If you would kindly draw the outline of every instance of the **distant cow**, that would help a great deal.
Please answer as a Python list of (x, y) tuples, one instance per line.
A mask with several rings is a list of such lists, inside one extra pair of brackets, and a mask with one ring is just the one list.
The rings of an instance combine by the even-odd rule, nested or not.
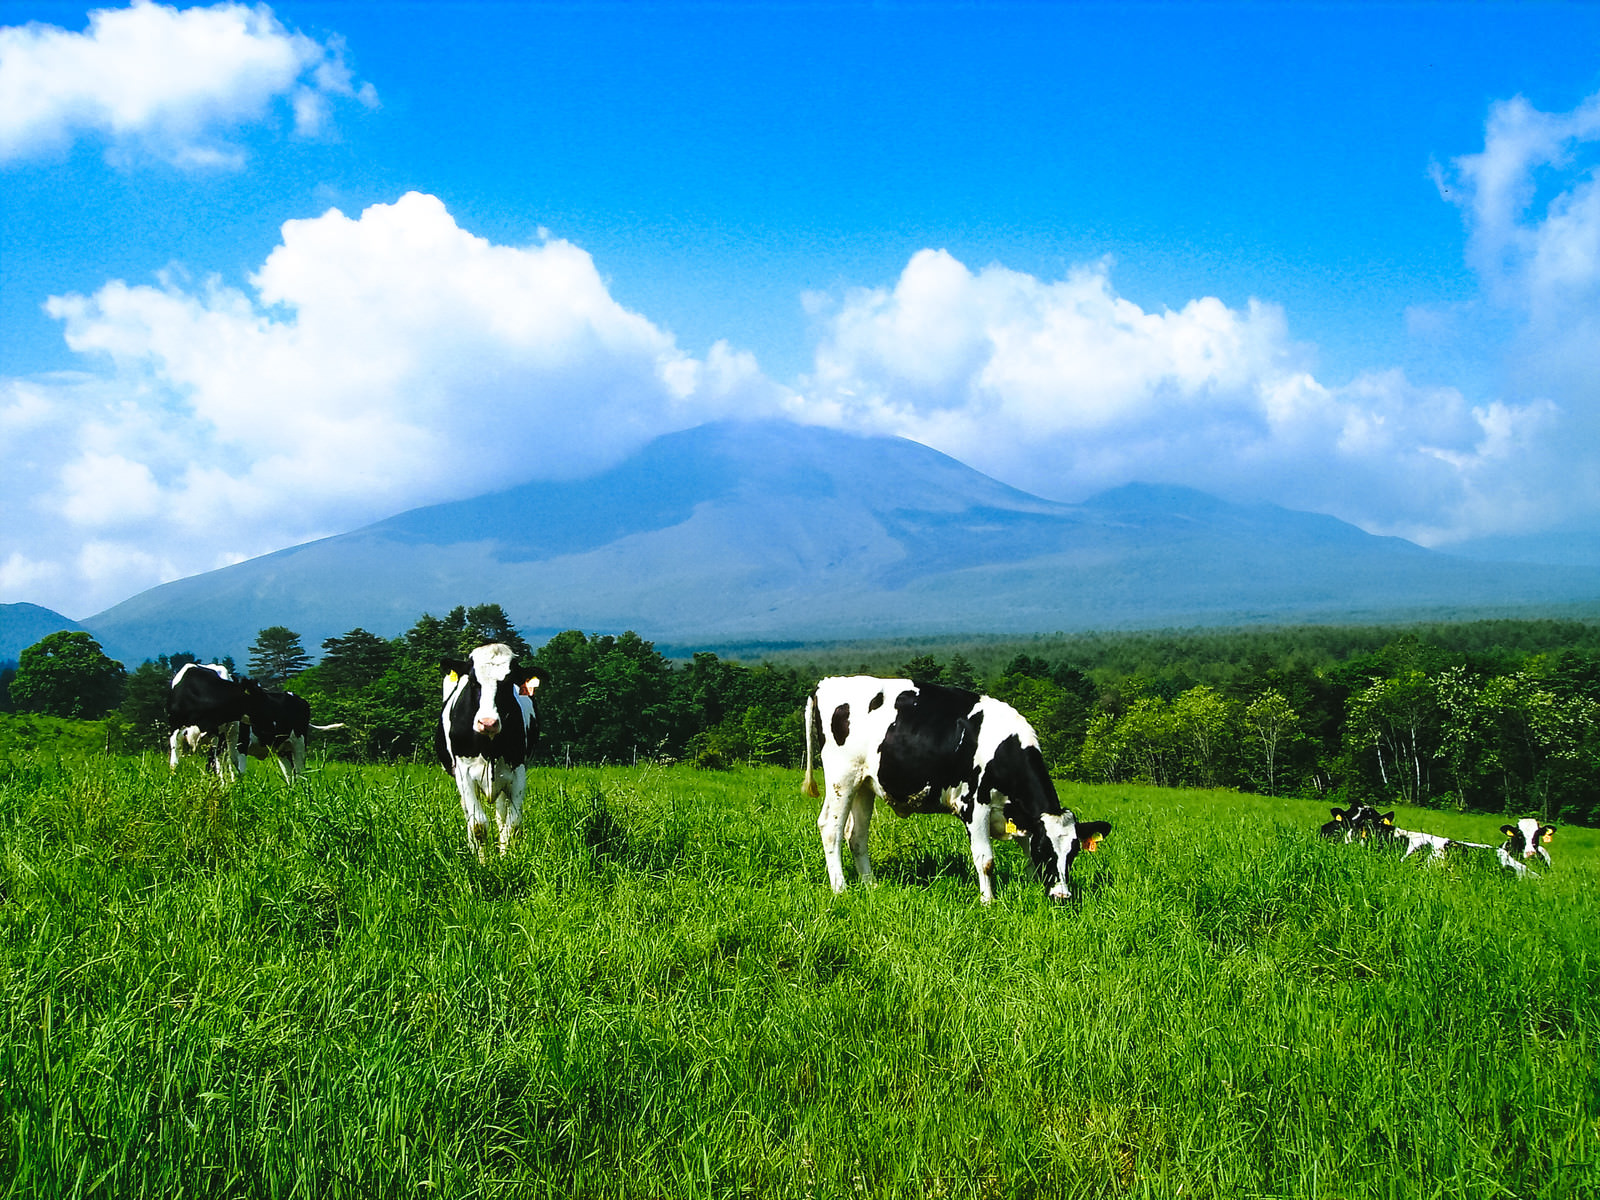
[(169, 729), (170, 765), (175, 771), (182, 755), (206, 749), (219, 778), (226, 782), (238, 776), (244, 768), (239, 751), (240, 727), (254, 698), (262, 690), (249, 679), (234, 679), (223, 665), (188, 663), (177, 672), (167, 695)]
[(344, 728), (342, 723), (319, 725), (311, 723), (310, 703), (292, 692), (271, 692), (257, 688), (248, 702), (246, 723), (240, 732), (239, 750), (241, 771), (247, 758), (263, 759), (272, 753), (286, 780), (292, 780), (304, 771), (307, 738), (311, 729), (325, 731)]
[(1068, 900), (1070, 866), (1080, 849), (1094, 850), (1111, 828), (1107, 821), (1080, 823), (1061, 804), (1042, 759), (1034, 731), (1017, 711), (1001, 701), (969, 691), (908, 680), (855, 676), (823, 678), (807, 701), (805, 795), (819, 796), (812, 772), (813, 731), (821, 715), (821, 763), (828, 793), (817, 821), (831, 886), (836, 893), (846, 890), (840, 844), (847, 839), (860, 881), (874, 883), (868, 849), (868, 834), (875, 801), (882, 798), (899, 816), (952, 811), (966, 823), (982, 901), (993, 901), (991, 838), (1023, 840), (1053, 899)]
[(436, 752), (443, 769), (456, 780), (466, 821), (468, 841), (483, 859), (490, 835), (485, 803), (493, 803), (497, 823), (499, 851), (503, 855), (520, 822), (526, 778), (525, 766), (537, 739), (537, 719), (531, 696), (547, 677), (540, 669), (520, 663), (510, 647), (497, 643), (476, 647), (468, 660), (442, 659), (443, 707), (435, 733)]
[(1501, 832), (1508, 840), (1499, 846), (1486, 843), (1478, 843), (1415, 831), (1393, 828), (1387, 831), (1394, 840), (1405, 845), (1403, 859), (1419, 852), (1424, 860), (1441, 861), (1448, 855), (1463, 851), (1492, 852), (1500, 865), (1523, 878), (1534, 874), (1526, 864), (1528, 860), (1540, 859), (1547, 868), (1551, 861), (1548, 853), (1544, 848), (1551, 840), (1554, 830), (1553, 826), (1539, 824), (1532, 818), (1501, 826)]

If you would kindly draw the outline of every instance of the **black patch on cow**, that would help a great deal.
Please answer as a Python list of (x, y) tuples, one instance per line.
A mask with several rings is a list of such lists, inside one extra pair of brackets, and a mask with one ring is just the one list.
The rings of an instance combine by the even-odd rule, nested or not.
[(836, 745), (843, 746), (849, 735), (850, 722), (849, 703), (843, 703), (837, 707), (831, 717), (830, 726)]
[(214, 671), (196, 665), (185, 668), (168, 692), (166, 702), (170, 730), (196, 725), (205, 733), (215, 735), (221, 726), (244, 719), (255, 697), (263, 694), (257, 685), (246, 679), (224, 679)]
[(241, 730), (241, 748), (248, 753), (251, 749), (251, 735), (258, 747), (269, 747), (276, 752), (287, 752), (291, 747), (290, 737), (297, 736), (303, 741), (310, 735), (310, 703), (292, 692), (276, 693), (259, 689), (249, 703), (249, 731)]
[(882, 706), (885, 700), (885, 692), (879, 691), (868, 704), (868, 713), (872, 712)]
[(967, 785), (962, 819), (969, 819), (973, 795), (979, 785), (979, 769), (976, 763), (977, 742), (983, 714), (976, 710), (980, 697), (974, 692), (925, 683), (902, 691), (894, 699), (896, 714), (879, 747), (878, 782), (895, 812), (901, 816), (946, 810), (940, 799), (945, 791)]
[(500, 731), (493, 737), (481, 735), (474, 726), (483, 688), (470, 664), (455, 660), (441, 660), (442, 679), (455, 672), (465, 684), (450, 697), (435, 730), (435, 750), (442, 767), (448, 772), (453, 772), (456, 758), (481, 758), (519, 764), (526, 762), (536, 742), (538, 725), (536, 711), (528, 727), (524, 728), (522, 712), (516, 698), (516, 682), (526, 673), (514, 659), (507, 674), (496, 686), (494, 707), (500, 719)]

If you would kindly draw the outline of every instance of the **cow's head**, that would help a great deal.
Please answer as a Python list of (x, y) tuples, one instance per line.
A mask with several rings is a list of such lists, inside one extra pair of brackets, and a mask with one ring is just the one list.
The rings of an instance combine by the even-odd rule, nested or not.
[(492, 739), (501, 732), (505, 717), (523, 710), (519, 697), (530, 701), (546, 676), (540, 668), (522, 664), (508, 645), (496, 643), (475, 647), (468, 659), (440, 659), (443, 696), (446, 704), (465, 705), (473, 713), (471, 727), (474, 733)]
[(1063, 901), (1071, 897), (1069, 881), (1072, 862), (1081, 850), (1097, 852), (1099, 841), (1110, 834), (1111, 826), (1108, 821), (1078, 822), (1071, 810), (1063, 810), (1057, 814), (1046, 813), (1041, 815), (1038, 825), (1029, 837), (1030, 854), (1049, 886), (1049, 894), (1052, 899)]
[(1372, 838), (1387, 839), (1393, 836), (1395, 811), (1380, 815), (1373, 807), (1356, 801), (1347, 809), (1331, 808), (1333, 820), (1325, 824), (1321, 830), (1324, 834), (1347, 842)]
[(1514, 825), (1508, 824), (1502, 826), (1501, 831), (1508, 839), (1504, 849), (1513, 859), (1542, 858), (1547, 865), (1551, 859), (1545, 847), (1552, 841), (1554, 827), (1550, 825), (1540, 825), (1534, 818), (1525, 818)]

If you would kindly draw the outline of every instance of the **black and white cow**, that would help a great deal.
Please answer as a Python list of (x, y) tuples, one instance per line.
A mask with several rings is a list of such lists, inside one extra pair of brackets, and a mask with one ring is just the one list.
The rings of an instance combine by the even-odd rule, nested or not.
[(1520, 877), (1537, 876), (1539, 872), (1531, 872), (1526, 864), (1530, 861), (1541, 860), (1545, 868), (1552, 866), (1550, 855), (1545, 848), (1552, 841), (1554, 830), (1552, 825), (1542, 825), (1532, 818), (1525, 818), (1514, 824), (1504, 824), (1500, 830), (1508, 840), (1496, 849), (1497, 858), (1501, 865), (1514, 871)]
[(1354, 841), (1365, 841), (1376, 832), (1380, 833), (1387, 827), (1392, 826), (1394, 811), (1381, 815), (1371, 806), (1356, 801), (1347, 809), (1331, 808), (1333, 819), (1319, 827), (1322, 836), (1347, 843)]
[(435, 748), (442, 767), (456, 780), (466, 821), (468, 841), (483, 859), (489, 838), (487, 803), (494, 806), (500, 852), (503, 856), (520, 822), (526, 779), (526, 764), (537, 739), (537, 719), (531, 696), (547, 677), (541, 669), (520, 663), (510, 647), (497, 643), (475, 647), (468, 660), (442, 659), (443, 707), (435, 733)]
[(310, 703), (292, 692), (272, 692), (257, 688), (249, 701), (245, 726), (241, 729), (239, 746), (241, 771), (249, 758), (265, 759), (271, 753), (287, 781), (292, 780), (304, 771), (307, 739), (311, 730), (326, 731), (344, 728), (343, 723), (312, 724)]
[(874, 883), (867, 838), (875, 801), (882, 798), (901, 817), (920, 813), (953, 812), (966, 823), (982, 901), (993, 901), (991, 838), (1023, 840), (1053, 899), (1068, 900), (1070, 866), (1080, 849), (1094, 850), (1111, 828), (1107, 821), (1081, 823), (1061, 805), (1042, 758), (1034, 731), (1017, 711), (1001, 701), (966, 690), (899, 679), (856, 676), (823, 678), (807, 701), (805, 795), (819, 796), (812, 772), (813, 730), (821, 722), (821, 761), (827, 793), (817, 822), (832, 890), (846, 890), (840, 843), (848, 841), (859, 880)]
[(219, 664), (188, 663), (175, 674), (167, 696), (167, 709), (169, 728), (170, 765), (175, 771), (183, 755), (206, 750), (219, 777), (226, 783), (237, 777), (243, 770), (242, 756), (239, 752), (241, 726), (260, 688), (248, 679), (234, 679), (226, 668)]

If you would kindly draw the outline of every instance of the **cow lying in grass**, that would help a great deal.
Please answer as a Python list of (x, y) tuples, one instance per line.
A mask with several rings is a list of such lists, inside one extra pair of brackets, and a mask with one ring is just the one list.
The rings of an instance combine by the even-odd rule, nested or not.
[(821, 761), (828, 793), (817, 821), (831, 887), (837, 893), (846, 890), (840, 843), (848, 842), (859, 880), (874, 883), (868, 848), (868, 831), (876, 800), (882, 799), (900, 816), (951, 811), (965, 822), (983, 904), (993, 901), (993, 838), (1023, 841), (1053, 900), (1070, 899), (1069, 869), (1080, 848), (1094, 851), (1111, 826), (1105, 821), (1083, 823), (1061, 805), (1029, 723), (1008, 704), (970, 691), (901, 679), (856, 676), (823, 678), (807, 701), (805, 795), (820, 795), (812, 773), (813, 733), (822, 732)]
[(1323, 837), (1348, 843), (1354, 841), (1364, 841), (1382, 826), (1392, 826), (1394, 812), (1379, 814), (1370, 806), (1356, 801), (1347, 809), (1331, 808), (1333, 819), (1323, 824), (1318, 830)]
[(1391, 820), (1382, 830), (1383, 837), (1405, 846), (1402, 859), (1419, 853), (1423, 861), (1440, 861), (1450, 854), (1466, 851), (1493, 853), (1501, 866), (1514, 872), (1520, 878), (1539, 874), (1529, 870), (1527, 860), (1541, 859), (1545, 867), (1551, 866), (1550, 856), (1544, 848), (1552, 839), (1554, 827), (1540, 824), (1531, 818), (1526, 818), (1516, 824), (1503, 824), (1500, 831), (1508, 839), (1499, 846), (1486, 843), (1477, 843), (1393, 827)]

